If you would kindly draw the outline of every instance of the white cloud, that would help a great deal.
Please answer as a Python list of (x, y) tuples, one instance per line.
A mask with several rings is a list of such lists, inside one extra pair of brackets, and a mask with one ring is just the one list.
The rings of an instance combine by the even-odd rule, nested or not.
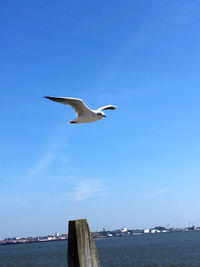
[(47, 153), (40, 157), (35, 164), (30, 170), (30, 175), (33, 176), (39, 176), (45, 173), (45, 172), (52, 163), (54, 160), (54, 154), (52, 152), (48, 152), (50, 153)]
[(46, 145), (42, 148), (40, 149), (38, 158), (36, 158), (32, 164), (32, 165), (27, 171), (28, 176), (36, 178), (37, 177), (43, 177), (51, 175), (56, 175), (61, 176), (65, 175), (71, 171), (72, 171), (70, 159), (68, 155), (67, 154), (67, 146), (68, 142), (64, 136), (63, 134), (58, 131), (50, 140), (47, 140)]
[(81, 202), (88, 198), (98, 196), (103, 195), (108, 192), (106, 191), (108, 190), (104, 187), (103, 183), (99, 180), (89, 180), (91, 181), (82, 182), (78, 183), (75, 188), (74, 191), (73, 196), (73, 200), (77, 202)]

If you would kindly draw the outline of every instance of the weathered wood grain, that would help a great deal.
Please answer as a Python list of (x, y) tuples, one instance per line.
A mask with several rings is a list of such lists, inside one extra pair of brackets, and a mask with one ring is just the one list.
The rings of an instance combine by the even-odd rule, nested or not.
[(71, 267), (100, 267), (100, 263), (98, 253), (94, 242), (86, 219), (79, 219), (81, 220), (77, 220), (69, 221), (68, 236), (68, 266)]

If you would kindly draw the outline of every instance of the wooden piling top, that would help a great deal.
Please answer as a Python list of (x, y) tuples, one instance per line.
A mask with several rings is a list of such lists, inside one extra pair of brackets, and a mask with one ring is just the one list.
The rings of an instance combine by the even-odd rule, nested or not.
[(78, 219), (80, 220), (75, 220), (69, 221), (68, 236), (68, 266), (71, 267), (100, 267), (100, 263), (98, 253), (93, 239), (86, 219)]

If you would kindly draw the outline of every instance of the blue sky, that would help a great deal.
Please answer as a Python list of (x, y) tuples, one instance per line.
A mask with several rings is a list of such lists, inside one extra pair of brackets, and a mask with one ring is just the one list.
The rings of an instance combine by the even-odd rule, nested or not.
[[(200, 94), (199, 64), (200, 60), (200, 17), (200, 2), (195, 0), (135, 1), (58, 1), (7, 0), (2, 3), (0, 13), (1, 34), (0, 39), (0, 82), (1, 96), (0, 181), (1, 191), (0, 198), (1, 208), (0, 237), (36, 235), (67, 231), (67, 222), (72, 219), (87, 218), (92, 231), (125, 227), (132, 228), (145, 228), (161, 225), (175, 227), (187, 226), (190, 221), (200, 226), (199, 214), (200, 204), (199, 188), (200, 184), (200, 128), (199, 124), (200, 112), (199, 100)], [(119, 108), (115, 111), (106, 111), (107, 117), (97, 122), (89, 124), (73, 125), (67, 123), (76, 116), (71, 108), (43, 99), (44, 95), (80, 97), (92, 108), (113, 104)]]

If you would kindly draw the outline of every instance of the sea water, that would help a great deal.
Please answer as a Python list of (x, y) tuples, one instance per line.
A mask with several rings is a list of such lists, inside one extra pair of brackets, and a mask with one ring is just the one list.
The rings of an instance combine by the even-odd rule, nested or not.
[[(123, 267), (142, 266), (200, 266), (200, 232), (196, 231), (191, 232), (164, 233), (156, 234), (150, 234), (135, 236), (109, 238), (99, 239), (95, 239), (95, 241), (100, 258), (101, 266), (112, 267), (125, 266)], [(23, 266), (28, 267), (38, 266), (53, 267), (58, 267), (67, 266), (67, 241), (56, 241), (54, 242), (46, 242), (22, 244), (0, 246), (0, 266), (2, 267), (6, 266), (13, 267)]]

